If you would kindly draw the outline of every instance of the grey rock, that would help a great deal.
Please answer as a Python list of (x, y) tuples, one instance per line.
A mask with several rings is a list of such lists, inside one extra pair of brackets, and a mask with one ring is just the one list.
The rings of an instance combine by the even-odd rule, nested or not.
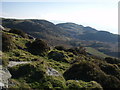
[(31, 63), (31, 61), (10, 61), (8, 65), (8, 67), (12, 67), (20, 64), (24, 64)]
[(61, 76), (61, 74), (56, 70), (50, 67), (49, 68), (48, 66), (47, 71), (46, 73), (50, 76)]
[(0, 88), (4, 87), (2, 88), (8, 88), (8, 86), (9, 82), (8, 84), (10, 77), (11, 79), (11, 75), (7, 68), (2, 68), (2, 65), (0, 65)]

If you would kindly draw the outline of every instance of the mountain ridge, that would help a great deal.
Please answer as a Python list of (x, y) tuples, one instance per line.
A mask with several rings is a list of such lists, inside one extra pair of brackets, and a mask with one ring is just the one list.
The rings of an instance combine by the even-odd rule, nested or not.
[[(13, 19), (2, 19), (2, 23), (3, 27), (10, 28), (14, 28), (22, 30), (27, 33), (28, 33), (33, 36), (37, 38), (40, 38), (46, 40), (51, 46), (58, 45), (63, 45), (68, 47), (75, 46), (83, 45), (88, 46), (86, 43), (93, 44), (97, 44), (97, 42), (106, 43), (107, 43), (108, 47), (110, 44), (110, 47), (109, 48), (103, 47), (104, 49), (108, 49), (111, 53), (111, 48), (119, 47), (117, 45), (118, 39), (118, 35), (110, 33), (111, 32), (103, 31), (99, 31), (91, 27), (84, 27), (84, 26), (73, 23), (65, 23), (55, 24), (51, 22), (46, 20), (30, 19), (21, 20)], [(101, 50), (101, 47), (97, 48), (95, 46), (95, 50), (96, 49), (106, 53), (104, 50)], [(114, 43), (115, 45), (111, 44)], [(118, 52), (117, 50), (116, 52)], [(116, 56), (118, 56), (117, 54)]]

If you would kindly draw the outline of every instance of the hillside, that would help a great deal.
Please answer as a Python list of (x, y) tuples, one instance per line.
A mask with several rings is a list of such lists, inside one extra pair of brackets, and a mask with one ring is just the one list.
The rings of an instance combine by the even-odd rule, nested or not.
[(67, 40), (68, 39), (64, 36), (68, 36), (63, 34), (65, 34), (65, 31), (55, 26), (56, 25), (48, 21), (44, 20), (33, 20), (35, 19), (31, 20), (33, 19), (29, 20), (23, 20), (7, 19), (3, 19), (2, 21), (2, 25), (7, 28), (14, 28), (22, 30), (27, 33), (37, 38), (40, 38), (46, 40), (48, 42), (49, 42), (50, 45), (54, 45), (58, 43), (58, 45), (61, 44), (57, 41), (61, 41), (61, 43), (65, 44)]
[(119, 54), (118, 48), (117, 50), (118, 44), (118, 35), (110, 33), (110, 32), (103, 31), (99, 31), (91, 27), (84, 27), (84, 26), (73, 23), (61, 23), (56, 25), (50, 22), (45, 20), (29, 19), (22, 20), (12, 19), (2, 19), (2, 25), (6, 28), (15, 28), (23, 31), (35, 37), (36, 38), (40, 38), (46, 41), (50, 46), (61, 45), (65, 46), (66, 47), (83, 46), (91, 47), (101, 52), (110, 56), (117, 57), (119, 57), (118, 52)]
[(86, 52), (87, 52), (92, 55), (96, 55), (95, 56), (106, 58), (104, 57), (109, 57), (109, 56), (96, 50), (96, 49), (89, 47), (84, 47), (86, 48)]
[(60, 24), (57, 24), (57, 26), (61, 28), (65, 31), (66, 31), (72, 35), (70, 36), (75, 35), (71, 38), (75, 38), (73, 37), (80, 39), (81, 40), (85, 40), (89, 41), (92, 40), (104, 42), (117, 42), (118, 40), (118, 36), (109, 32), (105, 31), (99, 31), (91, 27), (84, 27), (84, 26), (72, 23), (64, 23)]
[[(6, 29), (6, 28), (1, 32), (2, 34), (2, 57), (3, 67), (7, 72), (8, 73), (7, 69), (8, 69), (11, 75), (8, 77), (6, 74), (3, 76), (7, 77), (3, 80), (8, 80), (8, 88), (15, 89), (15, 88), (22, 89), (44, 89), (42, 90), (51, 89), (82, 89), (97, 89), (101, 90), (111, 88), (120, 88), (120, 60), (118, 59), (108, 57), (104, 58), (99, 58), (88, 54), (85, 49), (84, 47), (78, 47), (66, 48), (62, 46), (56, 46), (51, 48), (44, 40), (40, 39), (33, 38), (24, 32), (17, 29)], [(4, 81), (3, 84), (5, 84)]]

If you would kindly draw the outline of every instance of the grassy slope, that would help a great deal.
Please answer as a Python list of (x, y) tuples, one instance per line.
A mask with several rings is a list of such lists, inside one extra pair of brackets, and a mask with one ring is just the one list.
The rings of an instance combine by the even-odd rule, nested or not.
[[(35, 80), (36, 74), (38, 71), (41, 76), (41, 69), (42, 71), (46, 72), (45, 69), (43, 70), (44, 67), (45, 68), (50, 67), (51, 67), (57, 70), (59, 73), (64, 74), (65, 71), (69, 69), (72, 65), (72, 64), (60, 61), (52, 60), (54, 59), (49, 59), (48, 56), (44, 56), (44, 57), (38, 55), (34, 55), (29, 52), (25, 50), (27, 48), (26, 43), (28, 43), (30, 40), (32, 43), (32, 40), (20, 37), (16, 34), (9, 33), (5, 32), (8, 34), (12, 35), (13, 37), (14, 44), (23, 48), (23, 49), (24, 50), (16, 48), (8, 52), (3, 52), (3, 61), (6, 62), (6, 61), (9, 62), (9, 60), (20, 61), (32, 61), (34, 62), (31, 64), (19, 65), (11, 68), (11, 72), (14, 73), (19, 72), (17, 73), (23, 74), (23, 76), (17, 78), (12, 78), (11, 81), (12, 82), (15, 84), (17, 84), (13, 88), (17, 87), (18, 88), (27, 88), (25, 87), (34, 88), (41, 88), (41, 86), (55, 88), (59, 87), (60, 89), (61, 87), (68, 88), (75, 88), (73, 87), (79, 88), (83, 88), (94, 87), (94, 84), (96, 87), (96, 84), (91, 83), (92, 79), (90, 82), (86, 82), (82, 81), (81, 80), (76, 82), (76, 80), (71, 81), (67, 80), (65, 80), (63, 76), (59, 77), (57, 77), (49, 76), (44, 73), (44, 77), (41, 79), (37, 79), (40, 81)], [(92, 63), (101, 63), (101, 60), (93, 59), (89, 57), (82, 55), (81, 54), (79, 58), (78, 56), (78, 64), (79, 62), (79, 61), (88, 59), (92, 61)], [(105, 57), (107, 56), (103, 54), (92, 48), (87, 47), (87, 50), (91, 51), (91, 54), (97, 55)], [(50, 51), (55, 51), (60, 52), (67, 56), (68, 61), (72, 60), (70, 56), (67, 54), (72, 54), (64, 51), (55, 50), (53, 49)], [(23, 69), (24, 72), (27, 72), (27, 70), (31, 70), (30, 75), (31, 76), (29, 76), (29, 72), (25, 77), (24, 74), (25, 73), (20, 72), (20, 69)], [(39, 64), (43, 61), (45, 63), (41, 64)], [(37, 59), (37, 61), (35, 61), (33, 60)], [(38, 66), (40, 65), (41, 67), (39, 68)], [(32, 79), (29, 77), (33, 77)], [(48, 54), (50, 52), (49, 50)], [(17, 75), (13, 76), (15, 77)], [(43, 81), (40, 80), (44, 79), (43, 80)], [(60, 82), (63, 81), (65, 82)], [(75, 58), (74, 56), (73, 58)], [(76, 56), (77, 58), (77, 55)]]
[(93, 48), (89, 47), (85, 47), (87, 52), (95, 56), (101, 57), (104, 58), (109, 56), (105, 54), (101, 52), (100, 52), (97, 50)]

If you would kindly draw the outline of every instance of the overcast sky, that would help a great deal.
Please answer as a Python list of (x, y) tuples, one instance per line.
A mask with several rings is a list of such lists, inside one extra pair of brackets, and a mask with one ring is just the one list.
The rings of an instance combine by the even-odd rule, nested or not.
[[(90, 26), (99, 30), (103, 30), (118, 34), (118, 1), (120, 0), (59, 0), (61, 1), (55, 0), (34, 0), (34, 3), (33, 0), (24, 0), (26, 1), (18, 0), (2, 0), (2, 12), (0, 15), (3, 17), (15, 18), (24, 19), (43, 19), (51, 21), (55, 23), (62, 22), (71, 22), (79, 24), (85, 26)], [(15, 1), (17, 2), (14, 2)]]

